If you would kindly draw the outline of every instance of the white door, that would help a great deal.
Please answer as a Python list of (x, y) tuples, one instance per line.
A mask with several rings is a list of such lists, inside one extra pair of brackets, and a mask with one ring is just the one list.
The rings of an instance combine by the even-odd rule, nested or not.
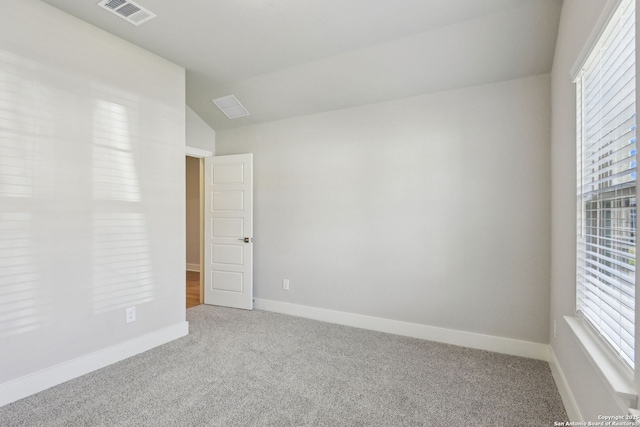
[(205, 181), (204, 185), (205, 199), (205, 234), (204, 303), (208, 304), (247, 309), (253, 309), (252, 253), (253, 245), (253, 193), (252, 153), (239, 155), (217, 156), (205, 158)]

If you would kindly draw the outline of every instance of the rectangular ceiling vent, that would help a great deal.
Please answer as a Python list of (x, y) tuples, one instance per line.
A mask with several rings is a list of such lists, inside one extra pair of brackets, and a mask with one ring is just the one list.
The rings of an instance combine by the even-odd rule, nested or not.
[(107, 10), (124, 19), (132, 24), (137, 26), (156, 17), (156, 15), (130, 0), (101, 0), (98, 5)]
[(222, 112), (226, 117), (230, 119), (234, 119), (250, 115), (246, 109), (238, 100), (234, 95), (230, 95), (224, 97), (213, 99), (212, 101)]

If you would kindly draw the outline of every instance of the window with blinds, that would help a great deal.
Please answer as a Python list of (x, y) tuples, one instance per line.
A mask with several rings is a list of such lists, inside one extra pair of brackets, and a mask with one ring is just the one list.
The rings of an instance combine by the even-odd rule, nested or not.
[(636, 126), (635, 61), (635, 0), (622, 0), (618, 8), (576, 78), (577, 101), (577, 312), (588, 320), (625, 363), (633, 369), (635, 356), (635, 277), (636, 245)]

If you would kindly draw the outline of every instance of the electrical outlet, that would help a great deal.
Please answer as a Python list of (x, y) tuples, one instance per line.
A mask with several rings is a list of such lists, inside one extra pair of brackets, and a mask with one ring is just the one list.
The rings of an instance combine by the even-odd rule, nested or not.
[(136, 308), (134, 307), (130, 307), (126, 309), (126, 323), (130, 323), (136, 321)]
[(557, 326), (556, 319), (555, 321), (554, 319), (553, 328), (554, 339), (557, 339)]
[(289, 291), (289, 279), (283, 279), (282, 284), (283, 290)]

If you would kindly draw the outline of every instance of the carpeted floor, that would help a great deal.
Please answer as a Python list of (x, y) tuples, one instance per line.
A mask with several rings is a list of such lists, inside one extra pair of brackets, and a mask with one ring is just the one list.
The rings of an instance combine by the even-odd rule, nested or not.
[(406, 426), (552, 426), (554, 421), (566, 421), (567, 417), (547, 363), (533, 360), (336, 325), (262, 311), (244, 311), (208, 306), (197, 306), (186, 311), (191, 335), (1, 408), (0, 426), (223, 426), (363, 426), (401, 427)]

